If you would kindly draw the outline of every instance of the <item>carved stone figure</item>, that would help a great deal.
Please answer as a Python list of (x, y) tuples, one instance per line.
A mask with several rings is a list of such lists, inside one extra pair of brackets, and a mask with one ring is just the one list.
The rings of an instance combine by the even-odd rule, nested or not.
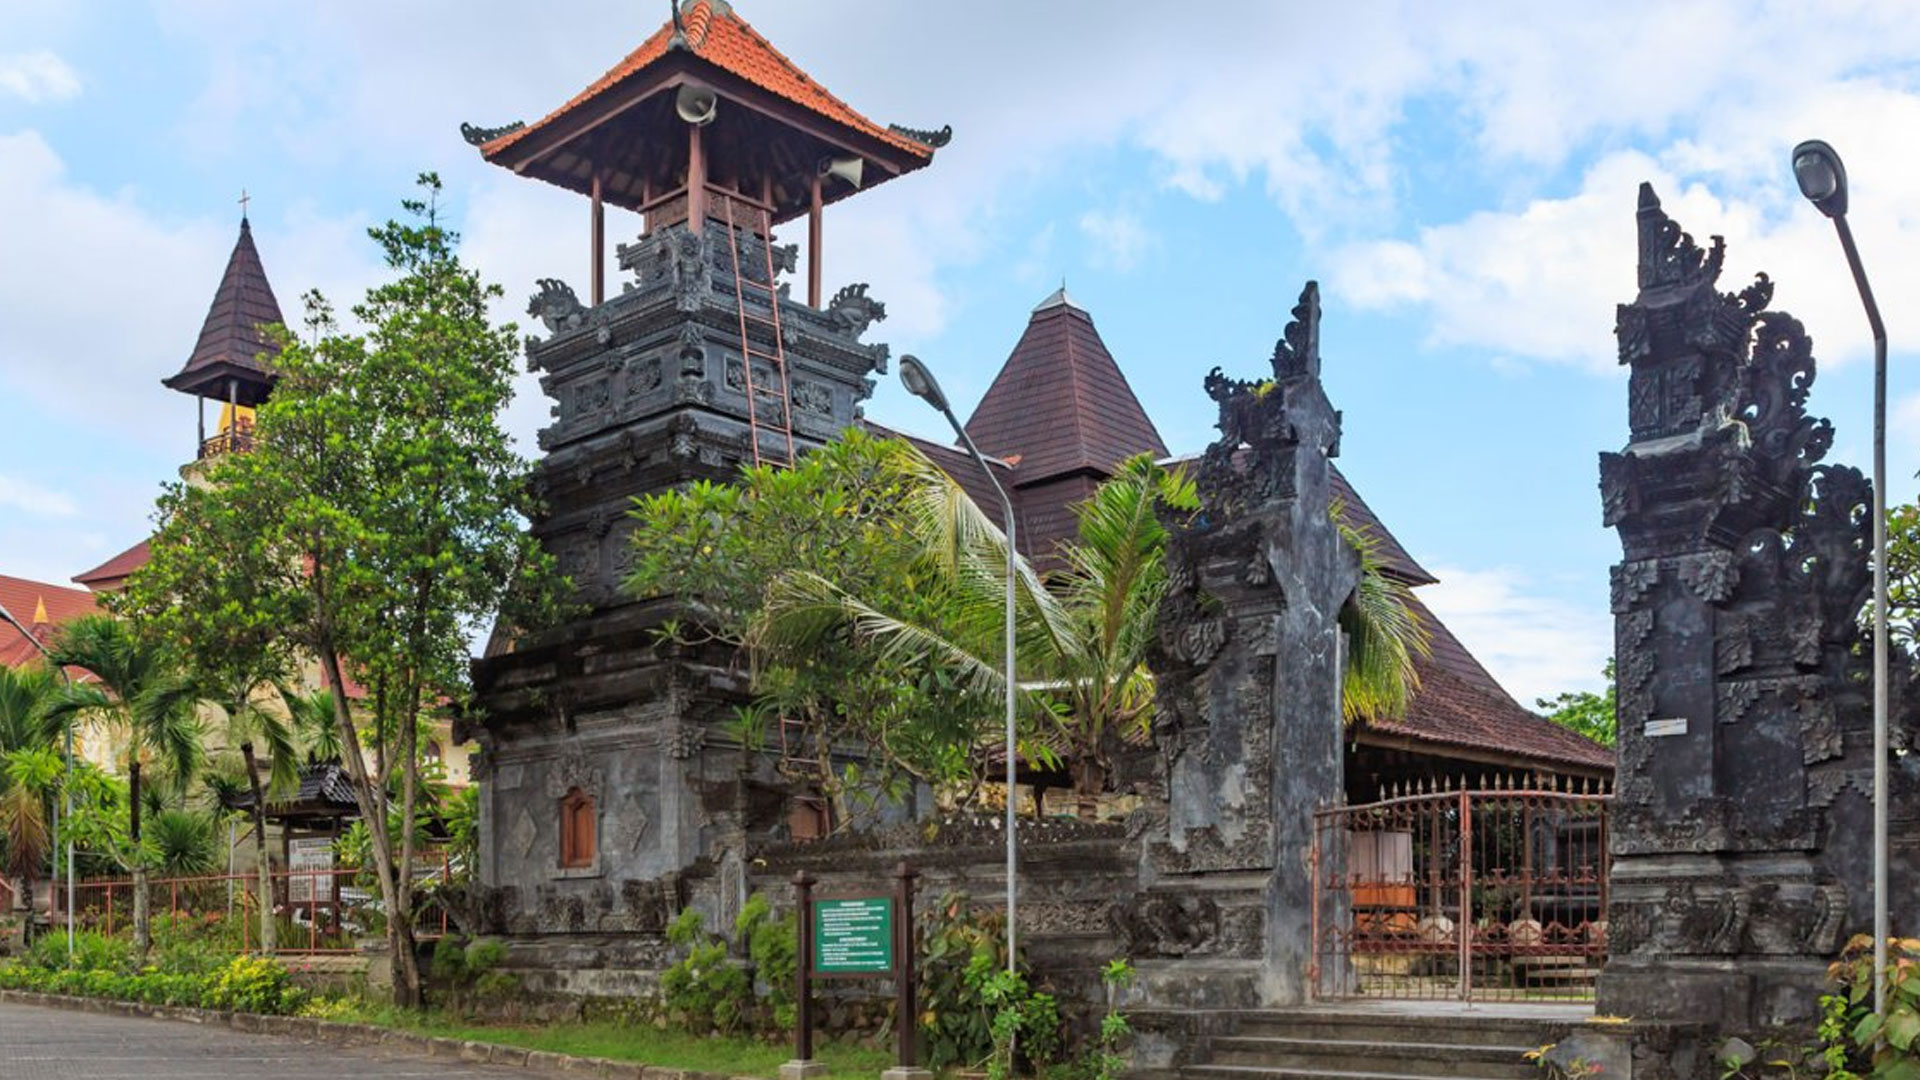
[(868, 296), (868, 285), (864, 283), (847, 285), (835, 294), (828, 306), (828, 315), (840, 330), (857, 340), (873, 322), (885, 320), (886, 314), (884, 304)]
[(548, 278), (537, 281), (540, 291), (530, 299), (526, 314), (540, 320), (551, 334), (584, 327), (587, 310), (569, 285), (558, 279)]

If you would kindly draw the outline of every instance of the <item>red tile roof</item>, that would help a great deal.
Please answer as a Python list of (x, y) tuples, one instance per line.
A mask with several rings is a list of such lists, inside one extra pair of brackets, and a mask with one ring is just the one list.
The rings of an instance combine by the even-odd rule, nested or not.
[(1144, 451), (1165, 458), (1166, 446), (1106, 347), (1087, 312), (1073, 304), (1062, 289), (1036, 308), (1025, 331), (965, 427), (982, 452), (1004, 458), (1019, 457), (1015, 481), (1025, 488), (1079, 470), (1108, 476), (1122, 460)]
[(194, 349), (182, 370), (162, 383), (181, 392), (227, 400), (229, 393), (228, 378), (236, 379), (239, 384), (236, 396), (241, 404), (256, 405), (270, 385), (270, 377), (260, 359), (277, 351), (259, 328), (285, 322), (253, 241), (249, 223), (243, 218), (239, 235)]
[[(869, 120), (811, 78), (741, 18), (728, 3), (711, 0), (695, 0), (683, 7), (686, 49), (704, 61), (841, 126), (862, 133), (910, 155), (931, 161), (933, 149)], [(491, 159), (514, 144), (596, 98), (665, 57), (674, 47), (676, 29), (671, 19), (630, 54), (575, 97), (538, 122), (498, 137), (481, 145), (483, 155)]]
[[(0, 605), (28, 628), (43, 645), (50, 645), (53, 633), (70, 620), (99, 610), (92, 594), (85, 591), (0, 574)], [(43, 659), (37, 647), (10, 624), (0, 620), (0, 666), (13, 667), (37, 663)], [(44, 623), (38, 617), (44, 613)]]
[(115, 556), (97, 567), (74, 576), (71, 580), (88, 588), (94, 593), (116, 591), (133, 572), (146, 564), (149, 559), (149, 541), (144, 540)]

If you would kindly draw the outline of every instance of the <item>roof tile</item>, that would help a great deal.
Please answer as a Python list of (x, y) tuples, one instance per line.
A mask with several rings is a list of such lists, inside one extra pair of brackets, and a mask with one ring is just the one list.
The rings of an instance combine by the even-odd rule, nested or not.
[[(923, 158), (932, 158), (932, 148), (869, 120), (811, 78), (723, 2), (697, 0), (683, 8), (687, 48), (695, 55), (730, 73), (836, 123)], [(631, 53), (579, 94), (538, 122), (501, 135), (480, 147), (489, 160), (524, 138), (592, 100), (669, 54), (677, 31), (671, 19)]]

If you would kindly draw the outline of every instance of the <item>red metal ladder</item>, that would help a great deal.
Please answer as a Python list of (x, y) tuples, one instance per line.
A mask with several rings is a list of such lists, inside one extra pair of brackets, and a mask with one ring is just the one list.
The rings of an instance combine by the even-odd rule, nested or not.
[[(723, 196), (726, 209), (739, 330), (744, 383), (748, 406), (750, 452), (754, 466), (764, 462), (760, 440), (763, 432), (775, 437), (775, 443), (785, 449), (780, 464), (791, 464), (794, 459), (791, 400), (775, 272), (770, 215), (764, 207), (756, 208), (755, 223), (764, 261), (765, 281), (753, 281), (742, 274), (739, 230), (735, 218), (735, 197)], [(755, 360), (768, 361), (777, 380), (777, 388), (757, 385), (754, 373)], [(771, 331), (772, 352), (756, 348), (750, 329), (750, 322)], [(748, 290), (758, 290), (764, 297), (769, 316), (748, 312)]]

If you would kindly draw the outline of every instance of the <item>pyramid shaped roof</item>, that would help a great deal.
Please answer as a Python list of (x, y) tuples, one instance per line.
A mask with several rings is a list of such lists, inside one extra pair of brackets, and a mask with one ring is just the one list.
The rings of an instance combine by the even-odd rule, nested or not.
[(966, 425), (967, 432), (985, 454), (1018, 459), (1014, 475), (1021, 488), (1078, 471), (1108, 475), (1122, 460), (1144, 451), (1165, 458), (1168, 449), (1101, 338), (1090, 315), (1071, 300), (1063, 287), (1034, 310), (1028, 326)]
[(253, 240), (248, 220), (243, 216), (238, 237), (193, 352), (180, 372), (162, 382), (168, 387), (185, 393), (226, 400), (230, 395), (242, 405), (256, 405), (265, 397), (273, 379), (261, 360), (277, 351), (260, 329), (284, 321)]

